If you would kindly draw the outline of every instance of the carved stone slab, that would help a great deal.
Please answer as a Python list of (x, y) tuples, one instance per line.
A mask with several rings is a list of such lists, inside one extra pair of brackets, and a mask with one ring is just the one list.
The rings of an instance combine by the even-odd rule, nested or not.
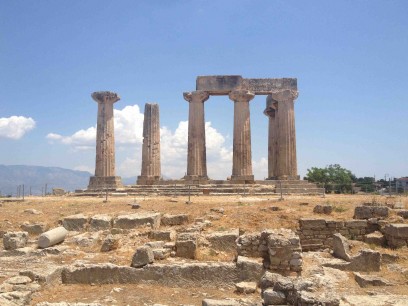
[(205, 91), (212, 95), (226, 95), (235, 90), (248, 90), (257, 95), (266, 95), (272, 92), (285, 89), (297, 90), (297, 78), (275, 78), (253, 79), (245, 79), (238, 75), (222, 75), (220, 76), (198, 76), (196, 82), (196, 90)]

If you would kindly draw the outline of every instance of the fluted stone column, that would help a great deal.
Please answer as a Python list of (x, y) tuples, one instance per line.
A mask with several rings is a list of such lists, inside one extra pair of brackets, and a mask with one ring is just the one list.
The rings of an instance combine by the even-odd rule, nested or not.
[(268, 134), (268, 179), (276, 179), (278, 174), (276, 174), (278, 159), (277, 161), (278, 155), (278, 122), (277, 118), (278, 106), (276, 100), (275, 102), (269, 94), (266, 100), (266, 108), (264, 114), (268, 117), (269, 121)]
[(159, 111), (159, 105), (154, 103), (146, 103), (145, 106), (144, 116), (143, 135), (142, 160), (141, 174), (137, 180), (137, 184), (142, 185), (151, 185), (159, 182), (161, 178), (160, 148), (160, 134)]
[(298, 92), (293, 90), (285, 90), (270, 94), (272, 99), (277, 102), (278, 106), (277, 116), (278, 134), (277, 140), (278, 146), (278, 152), (276, 174), (277, 178), (280, 179), (294, 180), (299, 178), (297, 171), (296, 142), (295, 120), (294, 111), (294, 101), (298, 96)]
[(183, 95), (185, 100), (189, 102), (188, 140), (187, 173), (184, 179), (191, 180), (200, 179), (207, 180), (208, 178), (207, 173), (206, 154), (205, 133), (204, 102), (209, 99), (209, 94), (204, 91), (194, 91), (192, 92), (185, 92)]
[(88, 189), (115, 189), (122, 186), (120, 177), (115, 175), (115, 155), (114, 132), (113, 104), (121, 99), (115, 92), (103, 91), (100, 92), (94, 92), (91, 96), (98, 104), (97, 130), (96, 139), (96, 153), (95, 174), (96, 175), (90, 178)]
[(249, 102), (254, 98), (254, 94), (246, 90), (230, 91), (229, 98), (234, 101), (234, 123), (233, 146), (233, 166), (231, 180), (240, 181), (253, 181), (254, 179), (252, 168), (251, 143), (250, 116)]

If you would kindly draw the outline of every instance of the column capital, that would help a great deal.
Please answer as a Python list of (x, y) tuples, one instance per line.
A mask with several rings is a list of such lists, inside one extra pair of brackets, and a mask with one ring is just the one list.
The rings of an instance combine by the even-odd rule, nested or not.
[(298, 91), (294, 90), (281, 90), (283, 91), (272, 92), (269, 96), (268, 94), (268, 98), (270, 97), (271, 99), (276, 101), (279, 102), (292, 101), (298, 98)]
[(185, 100), (191, 103), (192, 102), (200, 102), (202, 103), (208, 100), (209, 98), (209, 94), (207, 91), (203, 91), (199, 90), (198, 91), (186, 92), (183, 93), (183, 96)]
[(235, 102), (248, 102), (252, 100), (255, 96), (255, 94), (247, 90), (238, 90), (234, 91), (231, 91), (229, 94), (229, 98)]
[(91, 96), (96, 102), (101, 103), (112, 103), (112, 104), (120, 100), (120, 96), (117, 93), (108, 91), (99, 91), (91, 94)]
[(273, 100), (271, 95), (268, 95), (266, 99), (266, 107), (263, 113), (267, 116), (269, 117), (273, 117), (278, 109), (278, 105), (277, 101)]

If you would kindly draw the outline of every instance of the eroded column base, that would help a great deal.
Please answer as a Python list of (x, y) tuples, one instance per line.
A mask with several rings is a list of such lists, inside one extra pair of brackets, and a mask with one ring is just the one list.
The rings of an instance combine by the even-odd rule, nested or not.
[(88, 190), (95, 190), (114, 189), (121, 188), (123, 187), (120, 176), (114, 176), (102, 177), (92, 176), (89, 181)]
[(242, 183), (242, 184), (247, 183), (254, 183), (254, 175), (232, 175), (231, 177), (231, 181)]
[(161, 179), (161, 177), (159, 176), (138, 176), (137, 181), (137, 185), (155, 185), (160, 183)]

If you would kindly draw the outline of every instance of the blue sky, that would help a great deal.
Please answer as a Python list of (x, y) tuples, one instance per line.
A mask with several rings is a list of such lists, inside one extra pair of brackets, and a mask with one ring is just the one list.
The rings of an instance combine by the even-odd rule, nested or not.
[[(140, 136), (133, 137), (129, 131), (140, 132), (143, 108), (146, 102), (160, 103), (161, 123), (167, 144), (161, 146), (168, 151), (162, 158), (165, 175), (175, 177), (185, 175), (185, 123), (188, 118), (188, 103), (183, 99), (182, 92), (194, 90), (196, 75), (238, 74), (248, 78), (298, 77), (299, 97), (295, 103), (299, 173), (304, 176), (307, 168), (337, 163), (351, 170), (358, 176), (408, 176), (407, 152), (408, 78), (408, 1), (102, 1), (0, 1), (0, 8), (0, 145), (0, 163), (54, 166), (93, 171), (95, 155), (91, 129), (96, 123), (96, 104), (89, 95), (95, 90), (110, 90), (118, 92), (122, 99), (115, 106), (122, 131), (115, 130), (121, 143), (117, 145), (117, 166), (120, 176), (137, 176), (140, 170)], [(231, 173), (230, 157), (232, 141), (233, 103), (226, 97), (211, 97), (205, 104), (206, 117), (210, 130), (209, 174), (215, 178), (223, 178)], [(266, 176), (265, 159), (267, 155), (267, 118), (262, 113), (265, 106), (265, 96), (257, 96), (251, 103), (252, 144), (255, 176), (260, 179)]]

